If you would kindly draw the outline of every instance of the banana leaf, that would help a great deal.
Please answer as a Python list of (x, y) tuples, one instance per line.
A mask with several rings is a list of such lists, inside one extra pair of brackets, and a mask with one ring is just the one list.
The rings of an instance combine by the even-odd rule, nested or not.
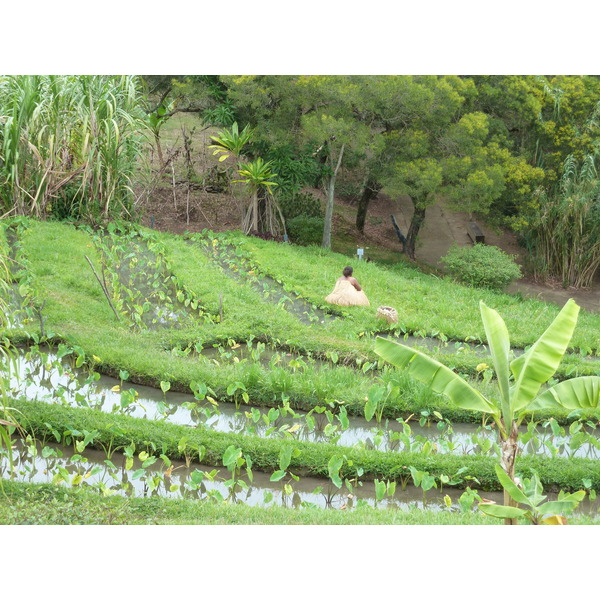
[(488, 307), (480, 300), (480, 312), (492, 358), (493, 363), (501, 395), (501, 403), (502, 415), (505, 423), (510, 423), (513, 419), (510, 403), (510, 371), (508, 359), (510, 350), (510, 341), (508, 331), (504, 321), (500, 315), (495, 310)]
[(471, 387), (464, 379), (434, 359), (417, 350), (393, 341), (377, 336), (374, 351), (385, 360), (399, 368), (406, 369), (411, 376), (428, 386), (435, 392), (444, 394), (457, 406), (461, 408), (499, 415), (499, 410), (479, 392)]
[(510, 519), (514, 518), (523, 517), (528, 511), (519, 508), (493, 504), (483, 504), (479, 503), (479, 509), (486, 515), (498, 518)]
[(511, 406), (513, 413), (517, 413), (528, 407), (537, 394), (541, 386), (553, 376), (561, 361), (570, 341), (577, 322), (579, 306), (570, 298), (563, 308), (548, 328), (529, 350), (521, 356), (511, 362), (510, 367), (515, 378), (515, 382), (511, 390)]
[(571, 410), (591, 408), (597, 408), (600, 402), (600, 377), (596, 376), (584, 376), (563, 381), (550, 388), (538, 396), (530, 405), (528, 409), (533, 410), (546, 409), (560, 407)]

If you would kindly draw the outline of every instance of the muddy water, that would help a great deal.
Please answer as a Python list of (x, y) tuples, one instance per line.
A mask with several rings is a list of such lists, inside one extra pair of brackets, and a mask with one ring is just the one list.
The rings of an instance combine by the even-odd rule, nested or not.
[[(114, 452), (108, 459), (105, 452), (86, 448), (82, 454), (75, 454), (71, 448), (52, 444), (35, 444), (16, 441), (13, 455), (13, 471), (9, 470), (7, 457), (0, 453), (0, 477), (30, 483), (57, 483), (61, 485), (93, 488), (102, 493), (141, 497), (155, 496), (204, 500), (211, 497), (216, 501), (224, 501), (262, 507), (279, 506), (294, 508), (315, 508), (346, 510), (362, 505), (383, 509), (449, 511), (460, 512), (459, 500), (465, 491), (448, 486), (441, 489), (433, 488), (424, 494), (422, 489), (407, 484), (404, 489), (399, 482), (395, 490), (377, 501), (374, 482), (354, 482), (339, 489), (330, 481), (311, 477), (301, 477), (296, 482), (289, 476), (278, 482), (271, 482), (269, 473), (253, 472), (251, 479), (243, 469), (238, 478), (243, 484), (232, 484), (230, 471), (193, 462), (157, 460), (144, 468), (139, 456), (134, 458), (131, 468), (125, 469), (126, 458), (123, 454)], [(592, 502), (587, 499), (575, 509), (574, 514), (596, 515), (600, 506), (600, 498)], [(483, 492), (479, 496), (497, 503), (503, 502), (502, 492)], [(556, 500), (556, 494), (548, 494), (548, 500)], [(285, 484), (292, 486), (284, 491)]]
[[(307, 419), (307, 413), (284, 408), (274, 409), (260, 409), (241, 404), (238, 409), (231, 403), (220, 403), (216, 406), (205, 400), (196, 400), (193, 395), (170, 391), (166, 393), (151, 387), (123, 383), (124, 395), (121, 391), (121, 381), (97, 374), (88, 376), (56, 361), (55, 355), (48, 355), (47, 359), (28, 361), (21, 355), (17, 362), (18, 381), (14, 377), (11, 383), (15, 396), (24, 398), (125, 414), (136, 417), (190, 426), (204, 426), (218, 431), (240, 433), (265, 437), (292, 437), (301, 441), (334, 443), (344, 447), (358, 447), (388, 451), (409, 451), (425, 453), (483, 454), (498, 455), (496, 432), (491, 428), (479, 428), (473, 424), (455, 424), (441, 423), (422, 426), (417, 422), (394, 420), (379, 424), (359, 417), (348, 417), (347, 423), (337, 415), (313, 412), (312, 419)], [(554, 435), (549, 427), (538, 427), (538, 431), (522, 449), (526, 453), (593, 458), (600, 457), (600, 441), (597, 435), (576, 446), (568, 435)]]
[[(443, 341), (436, 338), (415, 336), (411, 335), (396, 335), (392, 333), (382, 333), (380, 334), (373, 334), (373, 337), (379, 336), (399, 342), (408, 346), (417, 348), (428, 353), (439, 354), (453, 354), (470, 352), (476, 355), (491, 361), (491, 356), (488, 344), (469, 342), (461, 342)], [(583, 361), (600, 365), (600, 356), (586, 355), (588, 356), (582, 356), (572, 350), (566, 354), (571, 354), (579, 356)], [(523, 354), (525, 350), (518, 348), (510, 349), (514, 358)]]

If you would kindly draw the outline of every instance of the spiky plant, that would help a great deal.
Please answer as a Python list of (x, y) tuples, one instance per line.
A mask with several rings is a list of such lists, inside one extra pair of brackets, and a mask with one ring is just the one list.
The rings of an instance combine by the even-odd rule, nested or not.
[(271, 169), (272, 163), (259, 157), (254, 161), (240, 165), (238, 171), (242, 179), (233, 182), (246, 184), (252, 199), (245, 216), (243, 224), (244, 231), (247, 235), (251, 231), (259, 231), (259, 194), (263, 189), (266, 193), (264, 199), (263, 229), (274, 235), (278, 234), (281, 230), (285, 231), (285, 222), (278, 205), (272, 195), (271, 188), (278, 184), (272, 180), (277, 176)]
[(565, 161), (558, 191), (554, 195), (542, 191), (539, 195), (539, 212), (530, 232), (536, 257), (550, 276), (559, 277), (564, 286), (585, 287), (590, 286), (600, 265), (600, 181), (594, 155), (589, 155), (579, 164), (571, 154)]

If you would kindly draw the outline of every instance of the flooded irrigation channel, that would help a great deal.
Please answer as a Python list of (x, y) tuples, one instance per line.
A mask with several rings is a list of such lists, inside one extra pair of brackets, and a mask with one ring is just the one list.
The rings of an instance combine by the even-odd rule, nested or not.
[(240, 282), (249, 284), (266, 300), (289, 312), (306, 324), (324, 324), (337, 318), (335, 315), (331, 314), (302, 298), (293, 292), (285, 290), (284, 286), (270, 276), (262, 274), (257, 274), (250, 268), (245, 268), (243, 261), (236, 256), (234, 248), (226, 248), (224, 254), (219, 254), (206, 248), (208, 257), (216, 264), (230, 277)]
[[(380, 500), (373, 481), (367, 481), (343, 486), (339, 490), (331, 481), (306, 476), (293, 480), (291, 476), (276, 482), (270, 481), (270, 474), (257, 471), (250, 473), (244, 468), (234, 477), (231, 471), (198, 463), (150, 457), (141, 453), (128, 456), (122, 452), (107, 453), (89, 448), (79, 452), (70, 447), (18, 440), (13, 447), (13, 467), (11, 471), (5, 451), (0, 451), (0, 476), (5, 479), (30, 483), (50, 483), (91, 488), (107, 495), (117, 494), (138, 497), (158, 496), (171, 498), (210, 499), (263, 507), (275, 505), (296, 508), (315, 508), (350, 509), (364, 505), (385, 509), (419, 509), (460, 511), (462, 502), (464, 510), (470, 510), (476, 499), (473, 492), (446, 487), (426, 491), (408, 484), (403, 490), (400, 484), (388, 489)], [(598, 507), (588, 501), (580, 504), (578, 512), (594, 514)], [(502, 494), (498, 492), (486, 492), (481, 496), (498, 503), (502, 503)]]
[[(421, 415), (408, 419), (369, 421), (362, 417), (348, 415), (342, 404), (337, 410), (324, 407), (308, 412), (292, 410), (284, 399), (278, 408), (257, 408), (239, 400), (238, 404), (216, 401), (208, 396), (207, 389), (200, 386), (191, 394), (159, 389), (118, 380), (95, 372), (88, 373), (72, 367), (70, 357), (36, 351), (27, 354), (23, 351), (15, 360), (10, 392), (15, 398), (80, 407), (194, 427), (202, 426), (216, 431), (275, 438), (292, 438), (300, 441), (333, 443), (339, 446), (396, 452), (403, 451), (431, 454), (438, 453), (499, 455), (496, 431), (491, 427), (468, 423), (430, 422)], [(561, 428), (554, 420), (522, 427), (519, 443), (524, 453), (535, 453), (546, 456), (577, 457), (596, 459), (600, 457), (600, 428), (594, 422), (576, 423)]]
[[(466, 341), (447, 341), (439, 338), (418, 336), (407, 334), (399, 334), (383, 332), (370, 334), (372, 338), (379, 336), (414, 348), (428, 354), (457, 354), (472, 353), (476, 356), (486, 358), (491, 362), (491, 353), (488, 345), (480, 342)], [(566, 353), (566, 356), (573, 355), (579, 356), (584, 363), (590, 363), (598, 366), (600, 373), (600, 356), (595, 356), (592, 354), (583, 355), (571, 350)], [(511, 348), (513, 357), (517, 357), (523, 354), (526, 350), (519, 348)]]

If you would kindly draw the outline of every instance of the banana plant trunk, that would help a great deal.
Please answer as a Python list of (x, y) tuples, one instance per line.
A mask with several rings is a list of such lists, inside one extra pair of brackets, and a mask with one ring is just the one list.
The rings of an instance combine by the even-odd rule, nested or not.
[[(501, 467), (514, 483), (515, 473), (515, 463), (518, 451), (517, 439), (518, 435), (518, 429), (514, 420), (510, 425), (510, 430), (507, 439), (503, 440), (501, 444)], [(518, 507), (518, 503), (511, 497), (507, 490), (504, 490), (504, 506)], [(507, 518), (503, 520), (505, 525), (517, 525), (517, 518)]]

